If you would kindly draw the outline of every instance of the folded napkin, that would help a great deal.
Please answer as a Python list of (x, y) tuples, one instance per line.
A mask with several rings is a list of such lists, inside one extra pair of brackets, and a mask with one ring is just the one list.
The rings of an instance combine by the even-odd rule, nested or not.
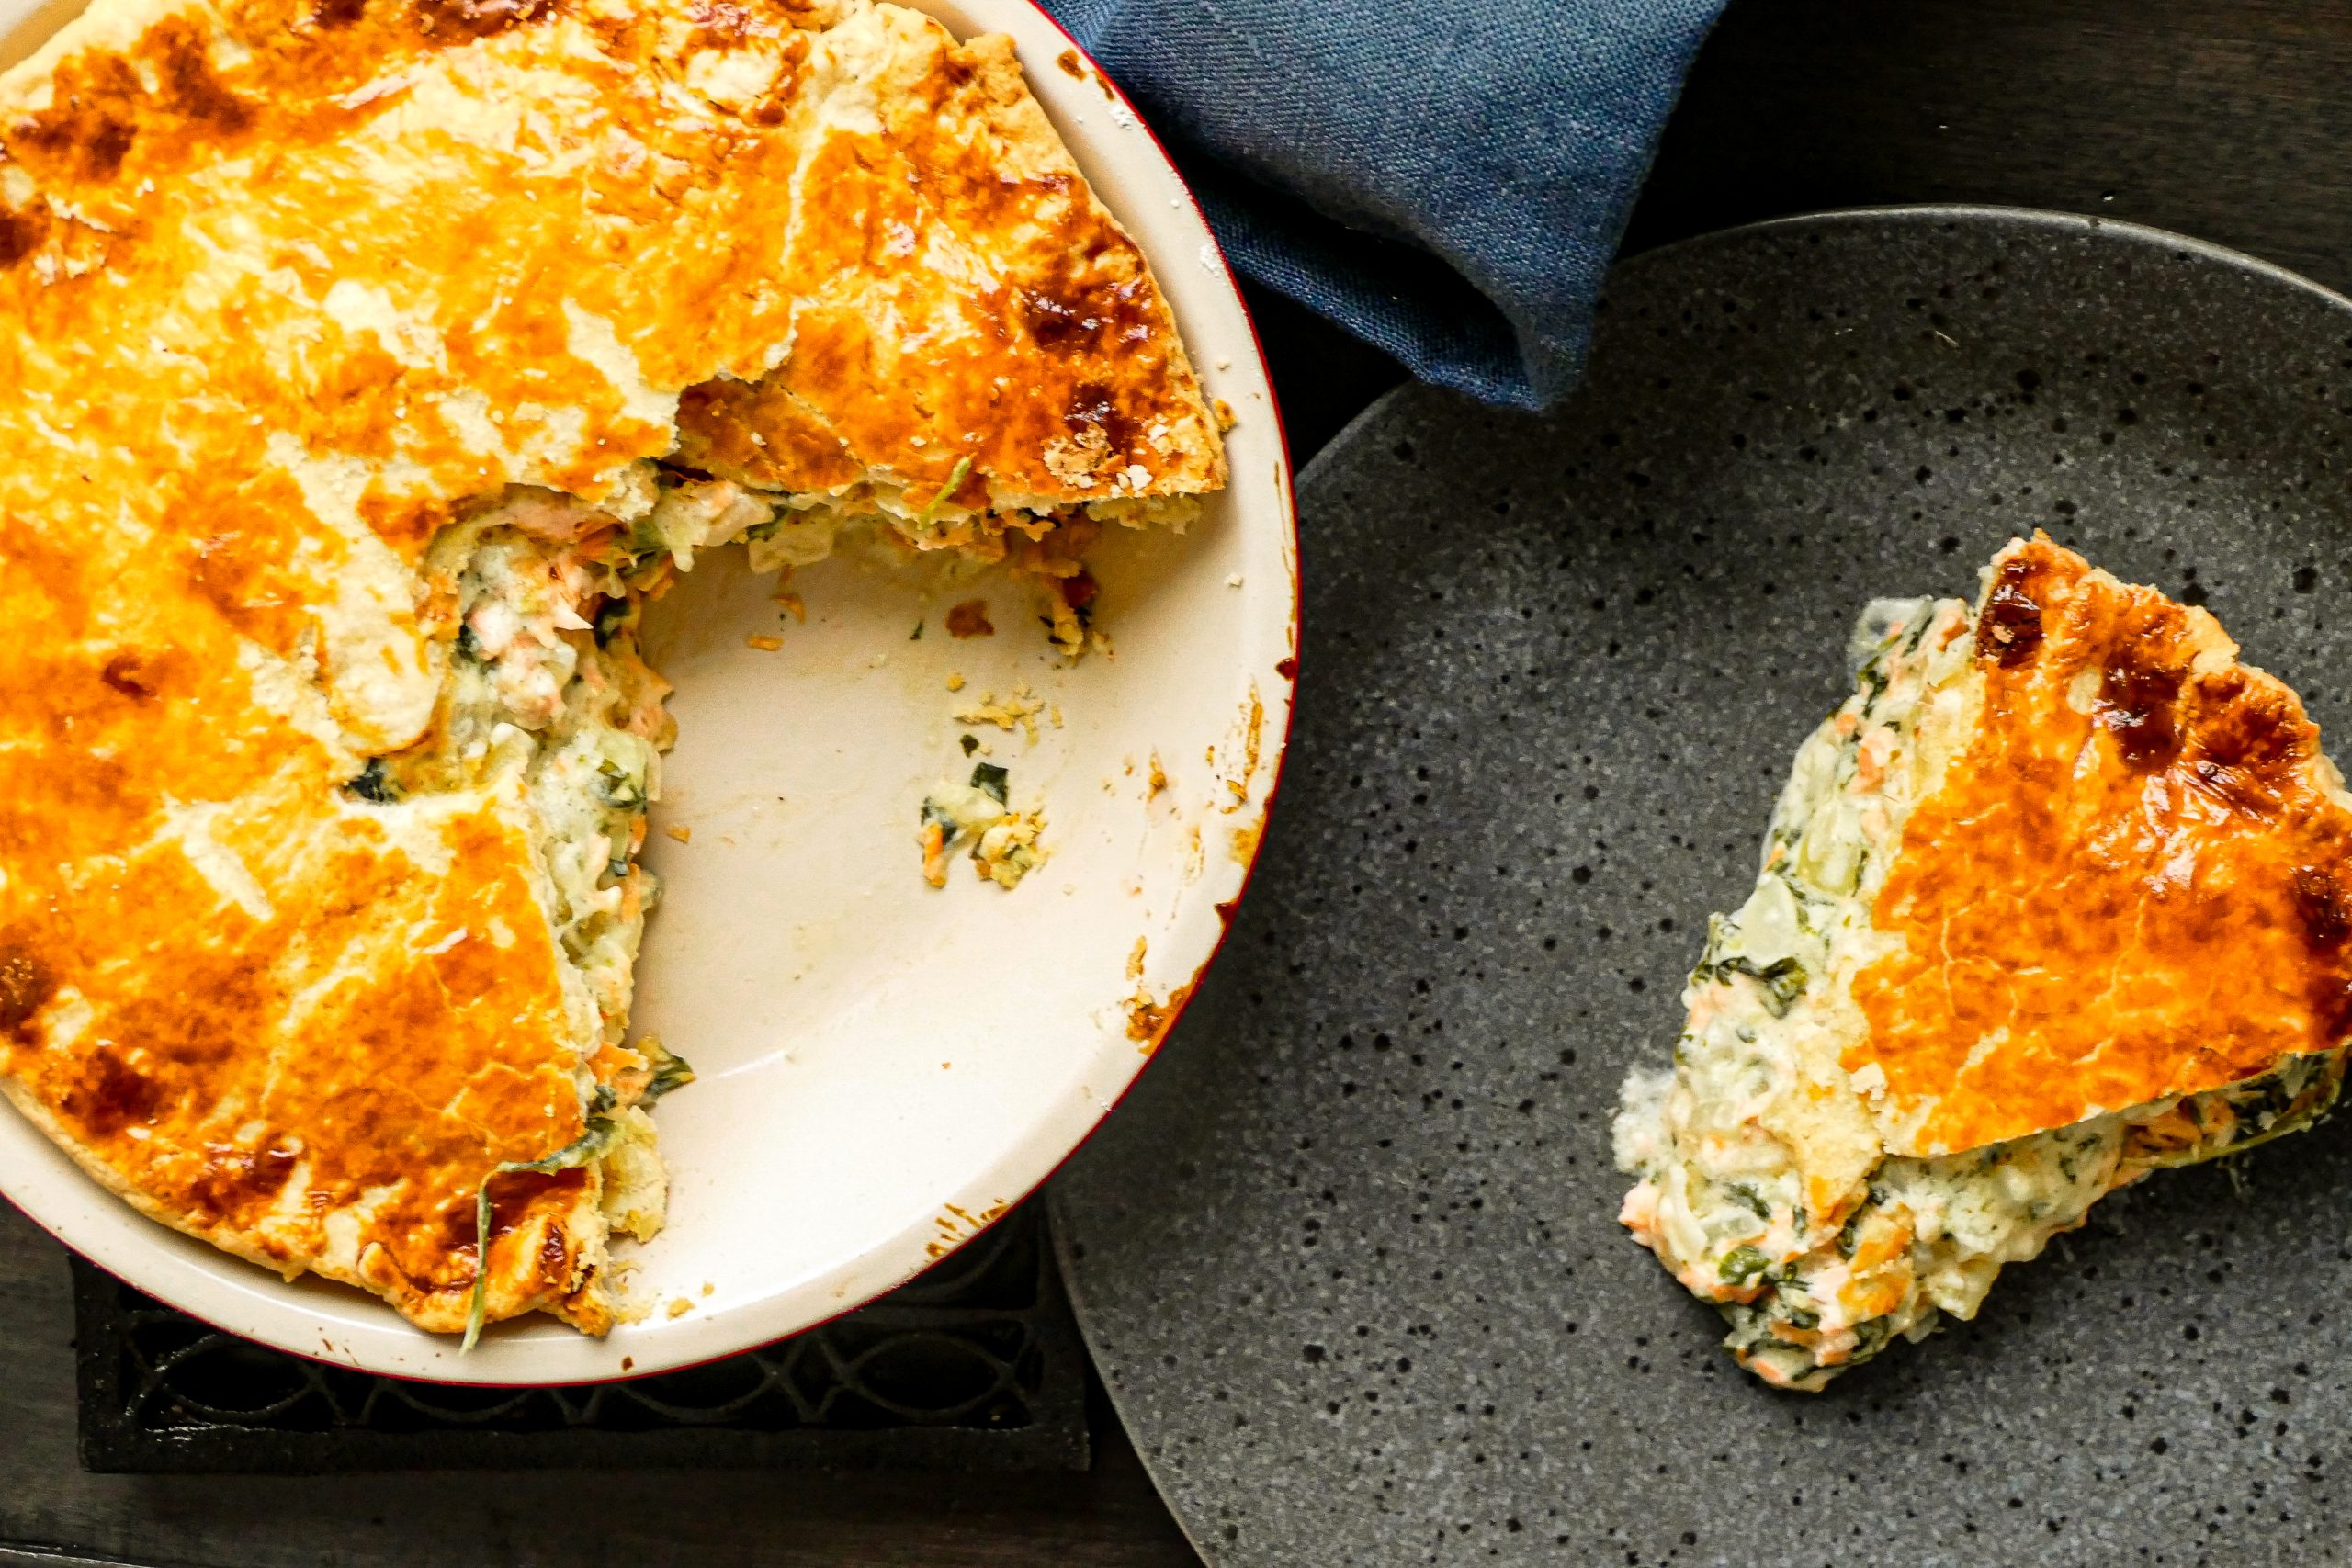
[(1540, 408), (1570, 389), (1580, 366), (1594, 301), (1685, 72), (1724, 0), (1042, 0), (1138, 105), (1170, 145), (1236, 268), (1341, 323), (1429, 380), (1498, 403)]

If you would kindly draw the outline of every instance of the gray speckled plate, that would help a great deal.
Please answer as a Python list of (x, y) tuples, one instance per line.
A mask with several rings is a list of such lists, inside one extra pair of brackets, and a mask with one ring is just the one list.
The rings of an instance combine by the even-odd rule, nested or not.
[(1185, 1528), (1218, 1564), (2248, 1562), (2344, 1561), (2352, 1534), (2351, 1118), (2219, 1168), (2158, 1176), (2003, 1280), (1979, 1319), (1893, 1351), (1813, 1398), (1755, 1386), (1717, 1348), (1723, 1325), (1619, 1231), (1607, 1120), (1627, 1066), (1666, 1057), (1707, 915), (1744, 897), (1769, 806), (1799, 740), (1842, 695), (1847, 627), (1871, 595), (1973, 592), (1976, 569), (2007, 536), (2041, 526), (2120, 574), (2210, 604), (2256, 661), (2298, 684), (2332, 736), (2352, 735), (2352, 304), (2257, 262), (2138, 228), (2009, 211), (1913, 209), (1830, 215), (1729, 232), (1634, 259), (1617, 272), (1584, 393), (1555, 417), (1525, 420), (1419, 389), (1377, 405), (1308, 472), (1301, 494), (1308, 597), (1298, 724), (1282, 808), (1226, 955), (1152, 1072), (1057, 1187), (1071, 1280), (1117, 1404)]

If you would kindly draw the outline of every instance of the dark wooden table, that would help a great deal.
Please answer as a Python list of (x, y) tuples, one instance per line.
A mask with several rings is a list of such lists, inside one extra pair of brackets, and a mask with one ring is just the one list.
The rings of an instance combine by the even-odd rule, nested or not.
[[(1855, 204), (1966, 200), (2064, 209), (2158, 224), (2248, 251), (2352, 290), (2352, 0), (1739, 0), (1703, 54), (1632, 228), (1636, 249), (1758, 217)], [(1196, 1562), (1107, 1412), (1099, 1418), (1101, 1458), (1091, 1474), (1024, 1477), (854, 1476), (799, 1473), (406, 1475), (313, 1480), (89, 1476), (74, 1465), (67, 1269), (55, 1246), (0, 1204), (0, 1568), (70, 1568), (86, 1559), (243, 1568), (635, 1568), (678, 1563), (842, 1568), (1175, 1568)], [(1395, 367), (1279, 300), (1257, 300), (1300, 462), (1398, 376)]]

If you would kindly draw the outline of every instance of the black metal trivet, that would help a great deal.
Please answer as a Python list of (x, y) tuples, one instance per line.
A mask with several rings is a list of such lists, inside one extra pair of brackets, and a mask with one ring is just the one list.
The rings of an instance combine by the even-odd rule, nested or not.
[(1054, 1266), (1042, 1205), (1021, 1207), (922, 1278), (857, 1312), (787, 1340), (703, 1367), (624, 1382), (523, 1391), (461, 1388), (406, 1382), (312, 1363), (208, 1328), (75, 1258), (81, 1460), (90, 1471), (204, 1472), (469, 1468), (829, 1466), (852, 1468), (1077, 1469), (1088, 1464), (1087, 1359)]

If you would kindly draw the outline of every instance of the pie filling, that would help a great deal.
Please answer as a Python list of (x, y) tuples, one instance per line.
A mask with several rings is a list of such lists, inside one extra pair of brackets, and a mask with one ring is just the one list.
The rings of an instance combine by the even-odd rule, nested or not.
[[(421, 570), (447, 670), (435, 725), (417, 745), (372, 760), (344, 788), (356, 800), (385, 805), (429, 793), (496, 792), (518, 782), (533, 819), (541, 891), (584, 1025), (576, 1080), (586, 1134), (540, 1161), (501, 1168), (483, 1190), (514, 1174), (584, 1168), (612, 1231), (649, 1240), (662, 1225), (667, 1182), (647, 1104), (692, 1077), (685, 1065), (653, 1040), (625, 1044), (637, 954), (659, 884), (638, 862), (674, 726), (664, 706), (671, 686), (642, 660), (637, 640), (640, 612), (705, 550), (742, 541), (754, 570), (782, 573), (826, 558), (842, 537), (876, 530), (910, 550), (953, 549), (1045, 583), (1052, 643), (1071, 658), (1087, 647), (1091, 584), (1080, 562), (1101, 525), (1093, 516), (905, 506), (903, 490), (811, 498), (768, 492), (653, 464), (637, 464), (605, 504), (520, 485), (465, 505), (432, 542)], [(1000, 769), (993, 795), (983, 777), (954, 796), (922, 803), (926, 874), (938, 885), (948, 849), (967, 843), (981, 875), (1010, 889), (1040, 858), (1041, 817), (1005, 807)], [(560, 1314), (590, 1327), (612, 1316), (604, 1260), (594, 1256)], [(1129, 525), (1182, 525), (1198, 508), (1192, 497), (1167, 497), (1112, 513)]]
[(1711, 919), (1708, 942), (1683, 994), (1690, 1016), (1668, 1070), (1633, 1074), (1613, 1128), (1618, 1166), (1637, 1179), (1620, 1217), (1691, 1292), (1716, 1304), (1732, 1327), (1725, 1345), (1749, 1371), (1774, 1385), (1814, 1392), (1899, 1339), (1923, 1339), (1944, 1315), (1972, 1319), (2003, 1266), (2036, 1258), (2053, 1237), (2082, 1224), (2095, 1201), (2157, 1168), (2198, 1163), (2312, 1124), (2334, 1103), (2346, 1069), (2345, 1047), (2291, 1056), (2272, 1071), (2210, 1091), (2120, 1109), (2066, 1126), (1935, 1158), (1887, 1156), (1868, 1128), (1865, 1075), (1841, 1071), (1835, 1057), (1851, 976), (1874, 952), (1870, 900), (1900, 841), (1916, 775), (1889, 761), (1936, 747), (1970, 644), (1964, 603), (1919, 599), (1871, 604), (1857, 632), (1858, 691), (1803, 747), (1772, 817), (1755, 891), (1736, 914)]

